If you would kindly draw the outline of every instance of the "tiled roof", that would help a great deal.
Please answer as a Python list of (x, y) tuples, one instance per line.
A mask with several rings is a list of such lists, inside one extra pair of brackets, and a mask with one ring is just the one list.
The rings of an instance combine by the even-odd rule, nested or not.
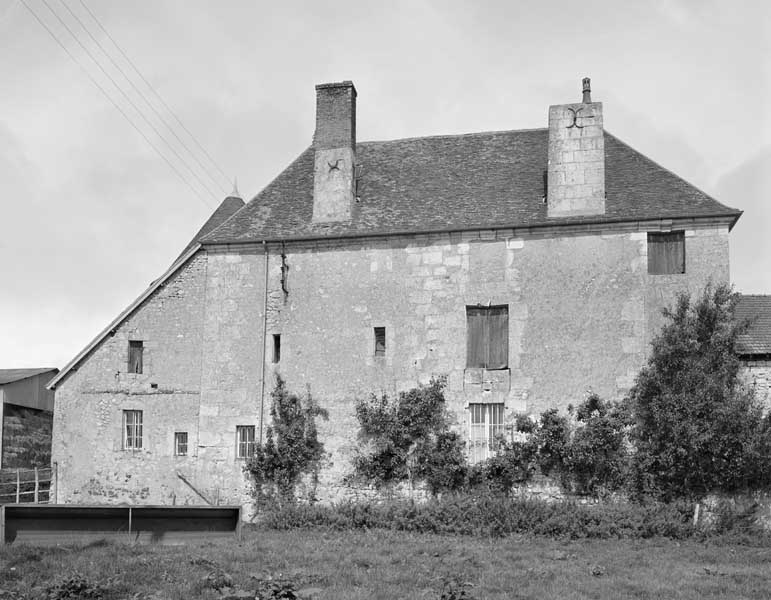
[(742, 212), (723, 205), (606, 132), (605, 137), (606, 178), (606, 215), (548, 219), (544, 202), (544, 174), (547, 168), (548, 129), (537, 129), (358, 143), (355, 150), (359, 171), (358, 196), (351, 222), (312, 224), (314, 148), (308, 148), (283, 172), (240, 211), (203, 239), (202, 243), (227, 243), (300, 238), (316, 238), (508, 227), (521, 227), (589, 222), (708, 216), (724, 216), (732, 223)]
[(750, 324), (747, 332), (739, 337), (737, 344), (737, 352), (742, 355), (771, 354), (771, 295), (741, 295), (735, 309), (734, 315), (737, 320), (749, 320)]
[(11, 383), (44, 373), (53, 372), (59, 372), (56, 368), (51, 367), (47, 368), (32, 368), (10, 369), (0, 369), (0, 385)]
[(177, 258), (176, 261), (183, 256), (205, 236), (211, 232), (239, 210), (245, 205), (244, 201), (239, 197), (235, 196), (227, 196), (223, 201), (187, 245)]

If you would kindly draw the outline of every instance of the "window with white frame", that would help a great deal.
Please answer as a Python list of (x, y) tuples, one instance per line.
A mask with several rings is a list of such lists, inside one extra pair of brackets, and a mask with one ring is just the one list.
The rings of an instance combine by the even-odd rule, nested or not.
[(175, 432), (174, 437), (174, 456), (187, 456), (188, 452), (188, 432)]
[(493, 455), (497, 447), (499, 438), (504, 434), (504, 405), (499, 403), (493, 404), (471, 403), (469, 407), (469, 459), (472, 464), (486, 459)]
[(237, 426), (236, 431), (237, 444), (236, 453), (236, 457), (240, 459), (246, 459), (254, 456), (255, 442), (255, 426)]
[(143, 448), (143, 414), (141, 410), (123, 410), (123, 450), (138, 450)]

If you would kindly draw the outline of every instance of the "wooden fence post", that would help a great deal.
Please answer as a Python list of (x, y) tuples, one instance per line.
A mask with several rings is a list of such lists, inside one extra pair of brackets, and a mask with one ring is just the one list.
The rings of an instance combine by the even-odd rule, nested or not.
[(20, 471), (18, 467), (16, 470), (17, 477), (16, 486), (16, 503), (19, 504), (20, 502)]
[(39, 480), (38, 467), (34, 467), (35, 482), (34, 493), (34, 503), (37, 504), (39, 503)]

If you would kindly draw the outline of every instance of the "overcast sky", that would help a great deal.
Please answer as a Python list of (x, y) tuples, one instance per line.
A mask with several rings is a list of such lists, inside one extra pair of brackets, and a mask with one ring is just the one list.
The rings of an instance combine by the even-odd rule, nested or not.
[[(357, 136), (361, 141), (478, 131), (546, 127), (548, 105), (579, 101), (581, 77), (592, 77), (593, 99), (604, 103), (606, 129), (725, 204), (746, 211), (731, 234), (731, 278), (739, 292), (771, 294), (771, 116), (771, 2), (693, 0), (521, 2), (376, 1), (294, 2), (228, 1), (0, 0), (0, 367), (63, 366), (168, 266), (230, 189), (233, 176), (245, 200), (255, 195), (310, 143), (314, 129), (315, 83), (352, 79), (358, 89)], [(197, 156), (192, 159), (99, 49), (67, 8), (71, 9)], [(93, 14), (226, 175), (220, 173), (132, 70), (87, 9)], [(186, 168), (90, 59), (50, 9), (59, 16), (187, 163)], [(158, 155), (29, 11), (31, 9), (181, 174), (181, 178)]]

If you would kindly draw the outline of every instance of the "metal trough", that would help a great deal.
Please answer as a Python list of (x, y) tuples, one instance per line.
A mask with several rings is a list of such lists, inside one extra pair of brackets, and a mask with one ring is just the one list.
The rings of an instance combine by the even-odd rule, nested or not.
[(124, 542), (175, 544), (223, 539), (241, 539), (241, 506), (175, 506), (75, 505), (59, 504), (47, 505), (9, 504), (0, 507), (0, 539), (4, 543), (23, 543), (39, 545), (85, 543), (101, 540)]

